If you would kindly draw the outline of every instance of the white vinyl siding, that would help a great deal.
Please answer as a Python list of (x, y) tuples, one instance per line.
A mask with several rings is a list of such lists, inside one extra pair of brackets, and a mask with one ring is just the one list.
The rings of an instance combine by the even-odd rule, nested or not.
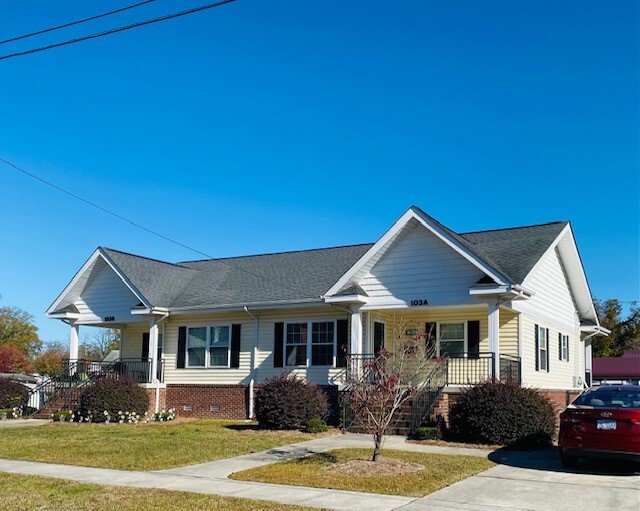
[(383, 256), (358, 282), (370, 298), (366, 308), (374, 308), (380, 305), (408, 305), (414, 300), (427, 300), (430, 306), (470, 304), (477, 300), (469, 295), (469, 287), (482, 277), (484, 273), (421, 225), (415, 225), (392, 245)]
[(74, 303), (81, 315), (79, 321), (84, 324), (99, 323), (104, 323), (106, 318), (113, 318), (107, 322), (115, 324), (126, 322), (146, 322), (146, 318), (132, 316), (131, 311), (140, 301), (105, 261), (98, 259), (92, 269), (91, 278), (87, 280), (85, 287), (80, 292)]

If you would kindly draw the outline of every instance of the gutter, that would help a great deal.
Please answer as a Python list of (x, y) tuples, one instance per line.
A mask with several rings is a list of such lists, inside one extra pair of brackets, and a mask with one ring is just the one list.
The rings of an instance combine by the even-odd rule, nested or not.
[(249, 310), (246, 304), (243, 308), (245, 312), (253, 318), (254, 318), (255, 324), (254, 343), (252, 351), (250, 372), (249, 391), (248, 416), (250, 419), (254, 418), (254, 393), (255, 381), (257, 374), (257, 368), (256, 370), (259, 338), (259, 318)]

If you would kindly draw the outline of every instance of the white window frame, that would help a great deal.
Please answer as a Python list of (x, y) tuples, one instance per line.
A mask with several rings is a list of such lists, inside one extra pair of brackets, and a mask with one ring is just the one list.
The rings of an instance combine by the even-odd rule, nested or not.
[[(232, 329), (231, 324), (226, 324), (214, 323), (216, 324), (198, 325), (191, 325), (187, 326), (186, 339), (187, 340), (185, 349), (186, 361), (185, 367), (192, 369), (219, 369), (230, 368), (231, 346), (231, 341)], [(227, 357), (227, 365), (211, 365), (210, 362), (211, 334), (213, 328), (221, 328), (223, 327), (227, 327), (229, 332), (228, 336)], [(206, 328), (205, 360), (205, 366), (193, 366), (189, 364), (189, 329)]]
[[(548, 372), (547, 359), (549, 347), (549, 329), (540, 325), (537, 325), (538, 330), (537, 335), (538, 333), (538, 371)], [(545, 346), (543, 350), (542, 346), (542, 332), (544, 332), (545, 340)], [(545, 367), (542, 367), (543, 359)], [(544, 351), (544, 358), (542, 355)]]
[[(304, 319), (296, 320), (292, 319), (284, 322), (283, 341), (283, 351), (284, 367), (295, 368), (328, 367), (336, 367), (337, 351), (337, 319), (333, 318), (324, 319), (319, 318), (310, 320)], [(313, 345), (312, 340), (312, 329), (314, 323), (333, 323), (333, 345), (332, 364), (328, 365), (312, 365), (312, 349)], [(306, 361), (305, 365), (289, 365), (287, 362), (287, 337), (288, 325), (293, 324), (301, 324), (306, 322), (307, 326), (306, 353)], [(297, 345), (303, 345), (302, 343)]]
[(561, 333), (561, 361), (565, 361), (565, 362), (569, 360), (569, 335), (566, 335)]
[(446, 324), (446, 325), (453, 324), (457, 325), (461, 324), (463, 325), (464, 337), (463, 358), (468, 358), (468, 334), (467, 321), (461, 320), (452, 320), (448, 321), (436, 321), (436, 341), (437, 357), (441, 357), (441, 325)]

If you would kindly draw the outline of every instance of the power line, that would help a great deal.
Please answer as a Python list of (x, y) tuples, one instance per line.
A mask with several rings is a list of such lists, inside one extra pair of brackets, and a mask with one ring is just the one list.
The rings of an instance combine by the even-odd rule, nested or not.
[(40, 30), (0, 41), (0, 45), (20, 40), (69, 27), (118, 13), (126, 11), (155, 1), (157, 0), (146, 0), (141, 2), (111, 11), (67, 23), (60, 25)]
[(84, 36), (45, 46), (1, 56), (0, 60), (3, 60), (35, 53), (51, 49), (68, 45), (117, 33), (147, 25), (179, 17), (217, 7), (237, 1), (235, 0), (222, 0), (217, 2), (208, 4), (191, 9), (174, 13), (124, 26), (119, 27), (105, 31)]
[(241, 267), (234, 265), (223, 259), (217, 258), (203, 252), (146, 227), (141, 225), (136, 222), (102, 206), (82, 197), (36, 175), (3, 158), (0, 157), (1, 162), (18, 171), (46, 185), (99, 210), (157, 237), (205, 257), (209, 260), (215, 260), (215, 261), (258, 278), (288, 289), (297, 293), (303, 292), (306, 296), (309, 292), (301, 288), (295, 287), (281, 281), (275, 281), (263, 275), (258, 274)]

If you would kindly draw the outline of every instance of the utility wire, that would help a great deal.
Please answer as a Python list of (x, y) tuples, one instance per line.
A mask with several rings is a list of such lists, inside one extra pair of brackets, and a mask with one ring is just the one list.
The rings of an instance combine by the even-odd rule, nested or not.
[(308, 291), (300, 287), (294, 287), (285, 282), (271, 279), (263, 275), (258, 274), (241, 267), (234, 265), (223, 259), (217, 258), (189, 246), (139, 224), (138, 223), (80, 196), (61, 187), (36, 175), (3, 158), (0, 157), (0, 161), (10, 167), (40, 182), (65, 194), (131, 225), (157, 237), (205, 257), (208, 260), (213, 260), (227, 266), (258, 278), (267, 281), (280, 287), (285, 287), (292, 291), (303, 294), (310, 297)]
[(157, 0), (146, 0), (141, 2), (111, 11), (67, 23), (60, 25), (40, 30), (0, 41), (0, 45), (20, 40), (65, 28), (90, 21), (129, 10), (155, 1)]
[(117, 33), (147, 25), (179, 17), (217, 7), (237, 1), (235, 0), (222, 0), (217, 2), (186, 10), (139, 22), (128, 25), (115, 28), (105, 31), (84, 36), (45, 46), (23, 51), (0, 56), (0, 60), (3, 60), (35, 53), (51, 49), (68, 45)]

